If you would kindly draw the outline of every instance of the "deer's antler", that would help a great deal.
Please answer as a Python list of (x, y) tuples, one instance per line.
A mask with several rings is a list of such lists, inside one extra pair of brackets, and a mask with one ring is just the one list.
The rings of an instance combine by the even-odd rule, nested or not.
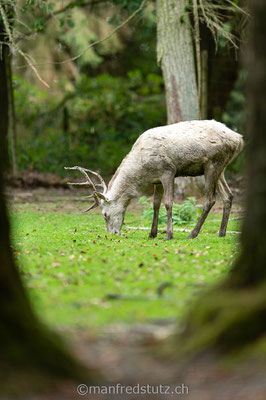
[[(98, 173), (78, 166), (73, 166), (75, 167), (64, 167), (65, 169), (70, 170), (78, 170), (82, 173), (86, 180), (85, 182), (79, 182), (81, 183), (73, 182), (68, 182), (69, 185), (88, 185), (92, 187), (94, 193), (90, 195), (85, 197), (86, 198), (94, 198), (94, 203), (87, 209), (83, 211), (84, 213), (89, 211), (98, 206), (99, 206), (100, 202), (97, 194), (97, 190), (96, 187), (99, 187), (103, 189), (103, 194), (107, 191), (107, 187), (103, 179)], [(87, 173), (88, 172), (96, 176), (100, 180), (100, 184), (94, 184), (94, 183), (91, 179)]]
[(103, 193), (104, 195), (107, 191), (107, 187), (105, 182), (101, 176), (100, 175), (100, 174), (94, 171), (88, 169), (84, 169), (84, 171), (88, 172), (94, 175), (100, 180), (100, 184), (96, 184), (96, 186), (102, 187), (103, 191), (102, 195)]

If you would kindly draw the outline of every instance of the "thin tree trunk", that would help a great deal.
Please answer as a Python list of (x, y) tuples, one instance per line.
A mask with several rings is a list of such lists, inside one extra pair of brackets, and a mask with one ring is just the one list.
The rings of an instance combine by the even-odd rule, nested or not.
[(194, 53), (192, 35), (188, 12), (186, 10), (187, 0), (157, 0), (157, 60), (162, 69), (165, 86), (166, 94), (167, 116), (169, 124), (185, 120), (189, 120), (198, 119), (199, 112)]
[(10, 132), (11, 145), (12, 151), (12, 166), (13, 174), (15, 177), (18, 173), (17, 149), (16, 140), (16, 116), (14, 100), (14, 95), (12, 79), (11, 54), (6, 58), (7, 81), (8, 87), (9, 112)]
[(197, 0), (193, 0), (193, 10), (194, 26), (195, 46), (196, 59), (197, 75), (197, 81), (198, 101), (198, 117), (200, 120), (201, 116), (201, 94), (202, 74), (201, 55), (200, 34), (199, 17), (198, 8), (198, 4)]
[(207, 119), (208, 117), (208, 52), (207, 50), (203, 50), (201, 54), (201, 66), (202, 64), (201, 73), (201, 118), (203, 119)]

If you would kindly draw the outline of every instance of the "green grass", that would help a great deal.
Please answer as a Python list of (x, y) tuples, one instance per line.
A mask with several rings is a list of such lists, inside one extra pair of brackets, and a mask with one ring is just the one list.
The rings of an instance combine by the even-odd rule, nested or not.
[[(212, 214), (206, 222), (198, 239), (186, 240), (188, 233), (175, 232), (173, 241), (164, 241), (164, 233), (160, 233), (156, 239), (148, 239), (148, 231), (123, 229), (121, 237), (106, 235), (104, 221), (99, 213), (85, 215), (64, 209), (62, 203), (40, 209), (30, 204), (19, 204), (12, 213), (12, 237), (14, 253), (21, 273), (37, 312), (43, 320), (54, 326), (63, 327), (96, 327), (111, 323), (131, 323), (180, 318), (186, 310), (188, 303), (210, 285), (224, 278), (227, 274), (238, 247), (237, 242), (238, 235), (229, 234), (224, 238), (218, 238), (217, 233), (220, 223), (212, 220), (220, 219), (222, 215)], [(125, 225), (138, 226), (150, 226), (149, 222), (142, 219), (140, 210), (126, 215)], [(239, 230), (239, 221), (230, 221), (228, 230)], [(160, 296), (160, 290), (165, 284), (165, 288)]]

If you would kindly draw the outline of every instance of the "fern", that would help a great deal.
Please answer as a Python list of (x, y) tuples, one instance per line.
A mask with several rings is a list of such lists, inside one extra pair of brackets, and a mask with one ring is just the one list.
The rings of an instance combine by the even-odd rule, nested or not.
[[(187, 225), (195, 221), (198, 213), (198, 209), (202, 206), (196, 203), (196, 199), (193, 197), (189, 197), (181, 204), (174, 204), (173, 206), (172, 217), (173, 225), (179, 225), (177, 226)], [(153, 204), (145, 197), (141, 197), (138, 203), (145, 207), (142, 215), (144, 219), (153, 220)], [(167, 213), (164, 207), (161, 207), (159, 214), (159, 224), (167, 224)]]

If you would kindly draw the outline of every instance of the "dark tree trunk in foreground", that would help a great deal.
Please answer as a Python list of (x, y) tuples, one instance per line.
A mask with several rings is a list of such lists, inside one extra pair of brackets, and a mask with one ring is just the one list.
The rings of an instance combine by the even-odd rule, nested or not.
[(253, 20), (249, 50), (247, 56), (249, 75), (249, 80), (248, 89), (249, 97), (248, 101), (249, 107), (249, 137), (247, 174), (248, 178), (248, 193), (246, 205), (246, 216), (243, 227), (242, 236), (242, 253), (232, 272), (231, 278), (229, 284), (233, 286), (255, 286), (266, 282), (266, 53), (265, 49), (266, 37), (266, 4), (265, 0), (252, 0), (250, 4), (253, 10), (255, 22)]
[(213, 347), (224, 351), (241, 349), (251, 343), (258, 343), (264, 336), (266, 332), (266, 54), (265, 50), (266, 34), (266, 0), (252, 0), (250, 3), (252, 18), (250, 33), (250, 41), (246, 57), (248, 63), (249, 79), (248, 83), (249, 105), (249, 140), (247, 166), (248, 190), (246, 205), (246, 216), (244, 222), (241, 240), (241, 247), (240, 254), (227, 280), (221, 285), (200, 298), (197, 304), (190, 314), (183, 339), (186, 344), (187, 348), (201, 350)]
[[(8, 163), (7, 156), (8, 112), (8, 93), (6, 64), (6, 57), (8, 57), (8, 47), (3, 44), (0, 60), (0, 378), (1, 396), (11, 374), (21, 375), (29, 373), (34, 386), (34, 376), (41, 374), (48, 376), (69, 378), (82, 375), (83, 369), (69, 354), (58, 337), (41, 324), (33, 312), (27, 295), (22, 284), (19, 274), (14, 262), (10, 246), (9, 231), (9, 224), (4, 194), (4, 178), (3, 173), (6, 169)], [(3, 28), (0, 21), (0, 39), (3, 43)], [(14, 382), (13, 388), (18, 382)]]

